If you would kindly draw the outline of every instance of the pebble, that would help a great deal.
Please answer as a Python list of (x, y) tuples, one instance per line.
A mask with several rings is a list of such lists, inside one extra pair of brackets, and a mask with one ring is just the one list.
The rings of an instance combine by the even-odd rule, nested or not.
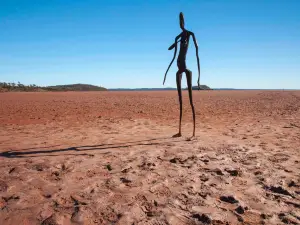
[(212, 221), (210, 217), (204, 214), (200, 214), (196, 213), (198, 214), (194, 214), (193, 213), (192, 218), (194, 218), (201, 222), (205, 224), (211, 224)]
[(222, 201), (227, 202), (232, 204), (240, 202), (234, 198), (234, 197), (230, 195), (231, 196), (221, 196), (220, 199)]
[(240, 214), (244, 214), (245, 210), (244, 207), (240, 206), (238, 206), (235, 210), (236, 212)]

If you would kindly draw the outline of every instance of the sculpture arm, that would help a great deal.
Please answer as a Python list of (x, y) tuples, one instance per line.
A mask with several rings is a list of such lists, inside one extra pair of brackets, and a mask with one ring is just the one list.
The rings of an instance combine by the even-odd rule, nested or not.
[(190, 32), (191, 36), (192, 36), (193, 40), (196, 50), (197, 63), (198, 69), (198, 87), (200, 91), (200, 82), (199, 84), (200, 80), (200, 65), (198, 51), (198, 46), (196, 38), (193, 32)]
[(173, 49), (175, 47), (174, 55), (172, 60), (169, 65), (165, 74), (163, 84), (164, 85), (166, 78), (168, 72), (176, 56), (177, 50), (177, 43), (180, 36), (179, 34), (175, 39), (175, 42), (167, 49), (169, 50)]
[(176, 45), (177, 47), (177, 43), (181, 40), (176, 41), (176, 38), (175, 41), (168, 49), (168, 50), (172, 50)]

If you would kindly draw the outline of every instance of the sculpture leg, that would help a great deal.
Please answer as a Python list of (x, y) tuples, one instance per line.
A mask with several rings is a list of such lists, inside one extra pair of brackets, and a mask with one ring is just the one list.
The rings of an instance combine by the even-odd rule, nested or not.
[(174, 137), (181, 137), (181, 129), (182, 113), (182, 97), (181, 84), (182, 76), (182, 72), (178, 71), (176, 74), (176, 78), (177, 88), (179, 100), (180, 106), (180, 111), (179, 128), (179, 132), (176, 134), (172, 136)]
[(193, 136), (191, 137), (195, 137), (195, 112), (193, 103), (192, 94), (192, 72), (190, 70), (186, 69), (186, 75), (188, 88), (189, 96), (190, 104), (192, 109), (193, 117)]

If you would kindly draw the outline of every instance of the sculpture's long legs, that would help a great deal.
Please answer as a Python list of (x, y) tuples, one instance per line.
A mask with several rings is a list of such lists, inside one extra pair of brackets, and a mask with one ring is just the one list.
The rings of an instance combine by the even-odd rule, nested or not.
[(176, 134), (172, 136), (174, 137), (181, 137), (181, 129), (182, 113), (182, 93), (181, 88), (182, 72), (180, 71), (179, 70), (176, 74), (176, 78), (177, 88), (179, 100), (180, 106), (180, 113), (179, 128), (179, 132)]
[(193, 102), (192, 95), (192, 72), (190, 70), (186, 69), (186, 76), (188, 88), (189, 96), (190, 104), (192, 109), (193, 117), (193, 138), (195, 135), (195, 114)]

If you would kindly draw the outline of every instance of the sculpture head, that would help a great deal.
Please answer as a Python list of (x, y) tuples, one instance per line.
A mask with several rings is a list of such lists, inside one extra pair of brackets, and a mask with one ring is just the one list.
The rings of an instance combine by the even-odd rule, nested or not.
[(183, 31), (184, 29), (184, 16), (182, 12), (180, 12), (179, 17), (180, 23), (180, 27)]

